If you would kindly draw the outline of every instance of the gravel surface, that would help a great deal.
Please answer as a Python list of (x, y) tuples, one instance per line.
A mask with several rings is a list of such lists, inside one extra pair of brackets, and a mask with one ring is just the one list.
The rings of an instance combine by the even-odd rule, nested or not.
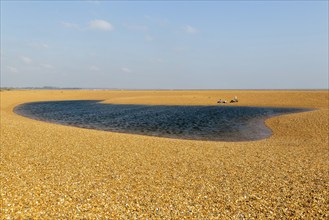
[[(32, 91), (1, 91), (1, 159), (0, 164), (1, 206), (0, 218), (6, 219), (142, 219), (329, 219), (329, 202), (328, 91), (87, 91), (80, 90), (72, 91)], [(183, 140), (99, 131), (46, 123), (26, 118), (13, 113), (13, 108), (19, 104), (34, 101), (57, 100), (105, 100), (109, 103), (149, 104), (214, 105), (219, 98), (228, 100), (236, 95), (239, 99), (239, 105), (252, 106), (269, 106), (318, 108), (313, 111), (275, 117), (265, 121), (274, 133), (269, 139), (247, 142), (224, 142)]]

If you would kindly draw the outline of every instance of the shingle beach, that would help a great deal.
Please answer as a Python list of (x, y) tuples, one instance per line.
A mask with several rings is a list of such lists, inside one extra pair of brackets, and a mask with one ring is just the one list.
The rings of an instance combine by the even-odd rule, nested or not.
[[(328, 90), (302, 91), (241, 91), (126, 91), (86, 90), (20, 90), (6, 91), (2, 90), (1, 95), (1, 143), (0, 179), (1, 191), (1, 219), (194, 219), (329, 219), (329, 150), (328, 141), (329, 129)], [(258, 141), (244, 142), (225, 142), (173, 139), (93, 130), (48, 123), (34, 120), (14, 114), (13, 107), (26, 102), (56, 100), (104, 100), (105, 103), (167, 105), (217, 105), (218, 98), (229, 100), (235, 96), (239, 97), (239, 102), (227, 105), (313, 108), (316, 110), (300, 113), (283, 115), (266, 120), (266, 125), (273, 131), (273, 135), (269, 138)]]

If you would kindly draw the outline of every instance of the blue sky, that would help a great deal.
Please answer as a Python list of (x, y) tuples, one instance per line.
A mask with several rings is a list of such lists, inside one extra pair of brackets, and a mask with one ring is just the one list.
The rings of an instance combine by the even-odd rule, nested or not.
[(159, 1), (155, 2), (147, 1), (70, 1), (1, 1), (1, 87), (48, 86), (94, 88), (151, 89), (311, 89), (328, 88), (328, 1), (192, 1)]

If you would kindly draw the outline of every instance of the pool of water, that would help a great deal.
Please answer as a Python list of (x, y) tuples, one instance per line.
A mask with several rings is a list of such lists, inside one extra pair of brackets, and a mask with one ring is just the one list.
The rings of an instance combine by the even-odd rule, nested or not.
[(14, 110), (17, 114), (38, 120), (54, 123), (85, 128), (102, 130), (164, 137), (202, 140), (225, 141), (248, 141), (257, 140), (269, 137), (272, 131), (264, 124), (265, 119), (274, 116), (283, 114), (303, 112), (311, 109), (291, 108), (248, 107), (214, 106), (155, 106), (139, 105), (117, 104), (103, 104), (99, 101), (91, 100), (80, 100), (78, 101), (58, 101), (36, 102), (28, 103), (17, 106)]

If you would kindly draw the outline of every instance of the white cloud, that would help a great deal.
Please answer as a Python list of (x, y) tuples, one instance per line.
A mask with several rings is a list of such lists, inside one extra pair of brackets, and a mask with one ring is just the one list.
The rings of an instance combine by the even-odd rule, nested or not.
[(121, 69), (123, 72), (130, 73), (132, 72), (132, 70), (126, 67), (122, 67)]
[(90, 65), (89, 70), (95, 72), (100, 71), (100, 68), (96, 66), (91, 66)]
[(66, 22), (62, 22), (62, 25), (66, 28), (70, 29), (74, 29), (79, 30), (80, 28), (80, 26), (78, 24)]
[(41, 64), (41, 67), (48, 69), (52, 69), (55, 67), (53, 65), (47, 64)]
[(7, 67), (8, 71), (12, 72), (13, 73), (18, 73), (18, 69), (16, 67), (8, 66)]
[(113, 25), (107, 21), (99, 19), (95, 19), (88, 22), (87, 23), (85, 26), (81, 26), (77, 24), (68, 22), (62, 22), (63, 27), (70, 29), (78, 30), (81, 31), (92, 30), (109, 31), (113, 30)]
[(146, 35), (145, 38), (146, 41), (153, 41), (154, 39), (154, 37), (150, 35)]
[(189, 25), (185, 25), (187, 26), (183, 27), (183, 29), (186, 33), (193, 34), (197, 33), (198, 31), (199, 30)]
[(49, 45), (45, 43), (30, 43), (29, 46), (34, 48), (41, 49), (48, 49), (49, 47)]
[(24, 56), (22, 56), (21, 59), (23, 63), (27, 64), (31, 64), (33, 62), (31, 58)]
[(88, 24), (87, 23), (89, 29), (99, 30), (104, 31), (109, 31), (113, 30), (113, 28), (112, 24), (104, 20), (91, 20), (93, 21), (89, 21)]

